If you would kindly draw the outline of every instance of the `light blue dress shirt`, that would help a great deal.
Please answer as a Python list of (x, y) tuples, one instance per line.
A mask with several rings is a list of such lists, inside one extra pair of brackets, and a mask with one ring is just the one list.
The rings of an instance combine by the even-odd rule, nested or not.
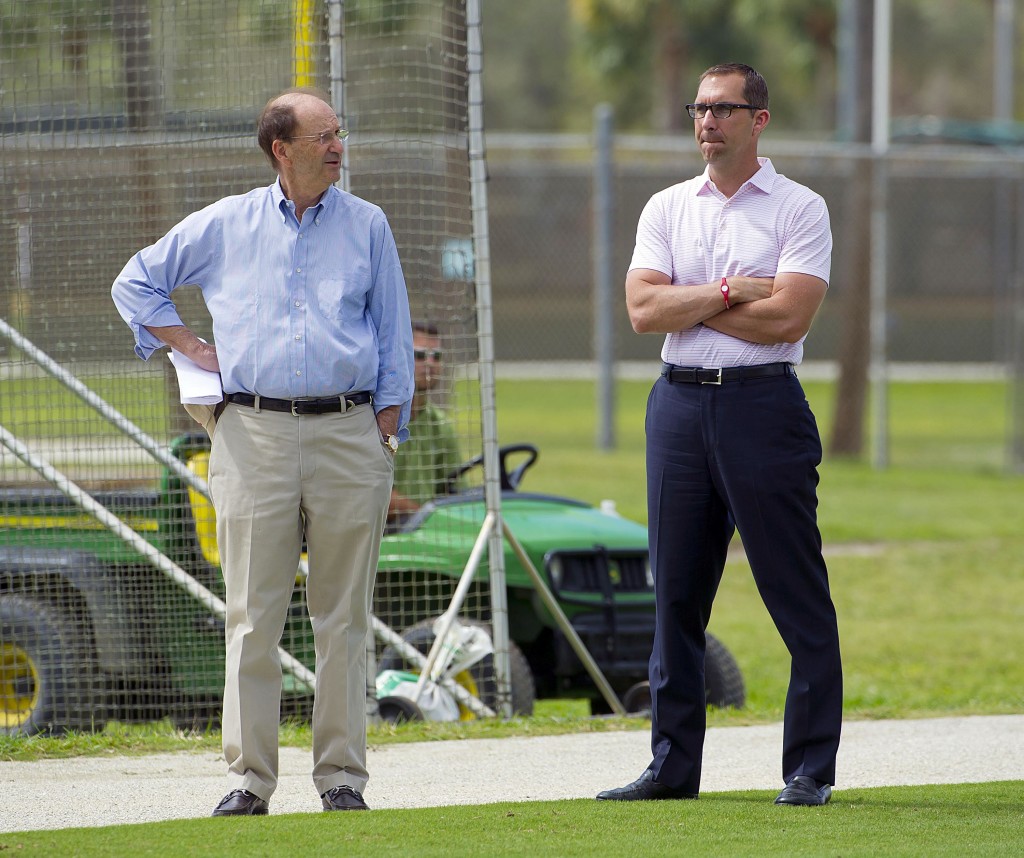
[(307, 210), (300, 225), (278, 182), (243, 195), (224, 198), (185, 218), (160, 240), (136, 254), (113, 283), (112, 296), (120, 314), (135, 334), (137, 355), (146, 360), (163, 344), (144, 328), (183, 325), (170, 294), (181, 285), (198, 285), (211, 316), (224, 390), (284, 399), (327, 397), (356, 391), (372, 391), (375, 410), (400, 404), (399, 438), (405, 441), (415, 376), (408, 295), (393, 234), (382, 209), (331, 185), (316, 206)]

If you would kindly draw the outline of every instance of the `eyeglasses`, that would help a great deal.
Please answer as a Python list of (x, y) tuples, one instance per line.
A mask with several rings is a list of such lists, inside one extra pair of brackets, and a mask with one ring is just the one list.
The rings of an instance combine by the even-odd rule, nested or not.
[(752, 111), (763, 109), (749, 104), (728, 103), (720, 102), (711, 104), (687, 104), (686, 107), (687, 112), (692, 119), (700, 119), (704, 118), (709, 109), (715, 119), (725, 119), (729, 117), (734, 109), (748, 109)]
[(350, 131), (343, 129), (326, 130), (318, 134), (312, 135), (306, 135), (292, 136), (283, 138), (287, 140), (306, 139), (317, 140), (320, 145), (327, 145), (335, 139), (340, 140), (346, 139)]
[(441, 361), (443, 357), (443, 352), (437, 349), (433, 350), (415, 349), (414, 352), (414, 359), (422, 361), (429, 358), (435, 361)]

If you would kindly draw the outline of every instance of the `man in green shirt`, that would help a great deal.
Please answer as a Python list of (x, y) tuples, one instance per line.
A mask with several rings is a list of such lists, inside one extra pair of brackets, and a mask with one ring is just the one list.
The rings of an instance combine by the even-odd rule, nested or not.
[(439, 333), (435, 325), (423, 322), (413, 322), (416, 390), (412, 402), (408, 441), (403, 443), (395, 460), (395, 473), (388, 514), (388, 527), (395, 527), (412, 515), (426, 502), (447, 492), (445, 477), (461, 463), (455, 431), (445, 412), (429, 401), (430, 392), (438, 388), (442, 382), (442, 351)]

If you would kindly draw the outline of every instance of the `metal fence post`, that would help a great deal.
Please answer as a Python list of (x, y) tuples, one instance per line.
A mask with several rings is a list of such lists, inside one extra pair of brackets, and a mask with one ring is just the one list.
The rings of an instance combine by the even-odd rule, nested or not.
[(595, 153), (593, 200), (593, 234), (594, 356), (596, 369), (597, 423), (597, 445), (599, 449), (609, 450), (615, 447), (614, 426), (615, 384), (614, 370), (613, 279), (612, 269), (614, 200), (613, 195), (613, 148), (614, 144), (613, 109), (610, 104), (603, 103), (596, 106), (594, 113)]

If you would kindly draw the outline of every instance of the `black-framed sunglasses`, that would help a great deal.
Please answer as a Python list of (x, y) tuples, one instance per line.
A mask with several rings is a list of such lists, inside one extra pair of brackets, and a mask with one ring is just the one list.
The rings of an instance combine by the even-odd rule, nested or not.
[(718, 102), (710, 104), (705, 103), (687, 104), (685, 107), (691, 119), (703, 119), (705, 116), (709, 109), (715, 119), (725, 119), (729, 117), (734, 109), (748, 109), (752, 111), (756, 111), (762, 109), (752, 105), (746, 104)]
[(436, 349), (430, 350), (418, 349), (414, 349), (414, 358), (421, 361), (429, 358), (435, 361), (441, 361), (443, 357), (443, 351)]
[(312, 135), (302, 135), (286, 137), (282, 139), (290, 140), (305, 139), (317, 140), (320, 145), (328, 145), (333, 139), (342, 140), (346, 139), (350, 131), (343, 129), (326, 130), (318, 134)]

